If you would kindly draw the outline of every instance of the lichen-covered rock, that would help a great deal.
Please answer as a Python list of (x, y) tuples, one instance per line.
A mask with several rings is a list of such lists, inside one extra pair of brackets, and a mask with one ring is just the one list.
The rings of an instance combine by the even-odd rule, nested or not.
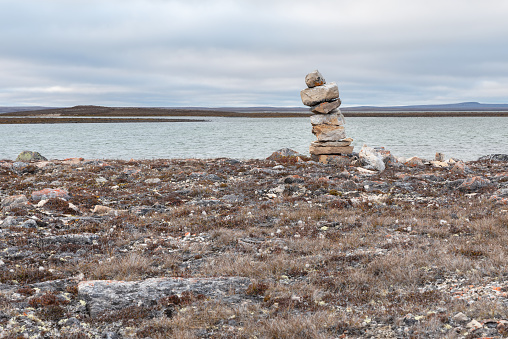
[(318, 70), (316, 70), (306, 75), (305, 79), (306, 85), (310, 88), (323, 85), (327, 83), (326, 82), (324, 78)]
[(78, 295), (86, 301), (91, 316), (94, 317), (110, 311), (120, 310), (130, 306), (147, 307), (153, 306), (159, 299), (170, 296), (182, 294), (184, 292), (190, 292), (197, 295), (202, 295), (208, 298), (232, 302), (241, 300), (247, 288), (251, 282), (250, 278), (238, 277), (217, 278), (152, 278), (141, 281), (113, 281), (107, 280), (84, 281), (79, 283), (78, 288)]
[(62, 189), (55, 189), (45, 188), (45, 189), (38, 191), (32, 192), (31, 197), (32, 200), (37, 201), (53, 198), (60, 198), (65, 200), (69, 200), (70, 198), (69, 193), (66, 191)]
[(23, 151), (17, 156), (16, 161), (26, 162), (35, 161), (47, 161), (47, 159), (38, 152), (30, 151)]

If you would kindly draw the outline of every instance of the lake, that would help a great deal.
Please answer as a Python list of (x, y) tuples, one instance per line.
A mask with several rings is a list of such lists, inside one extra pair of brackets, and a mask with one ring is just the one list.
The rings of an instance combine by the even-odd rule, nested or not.
[[(62, 159), (72, 157), (82, 157), (88, 159), (132, 159), (175, 158), (211, 158), (224, 157), (242, 159), (266, 158), (275, 150), (286, 147), (307, 155), (310, 143), (316, 139), (312, 134), (309, 117), (293, 118), (236, 118), (208, 117), (206, 122), (136, 123), (41, 124), (27, 125), (0, 125), (0, 159), (14, 159), (23, 150), (37, 151), (49, 159)], [(346, 135), (354, 139), (355, 152), (359, 152), (363, 144), (370, 146), (383, 146), (397, 156), (417, 156), (427, 159), (433, 159), (436, 152), (443, 152), (447, 158), (452, 157), (468, 161), (474, 160), (483, 155), (495, 153), (508, 153), (508, 117), (348, 117), (346, 121)]]

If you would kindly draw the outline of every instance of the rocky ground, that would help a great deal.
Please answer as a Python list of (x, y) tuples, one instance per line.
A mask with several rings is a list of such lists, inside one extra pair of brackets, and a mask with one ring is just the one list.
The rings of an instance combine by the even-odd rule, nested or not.
[(365, 169), (363, 160), (354, 157), (342, 158), (327, 166), (302, 157), (276, 155), (266, 160), (213, 159), (209, 160), (93, 160), (75, 159), (29, 162), (0, 161), (0, 338), (407, 338), (457, 338), (508, 337), (508, 156), (496, 155), (465, 163), (456, 160), (428, 162), (414, 158), (404, 162), (385, 157), (386, 169), (381, 172)]

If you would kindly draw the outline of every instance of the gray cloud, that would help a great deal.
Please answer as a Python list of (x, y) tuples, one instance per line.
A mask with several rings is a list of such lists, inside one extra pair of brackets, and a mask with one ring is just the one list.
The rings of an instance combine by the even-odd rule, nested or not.
[(308, 71), (318, 68), (329, 81), (338, 82), (344, 105), (387, 105), (476, 101), (494, 103), (508, 101), (508, 47), (503, 43), (508, 33), (508, 3), (502, 0), (467, 1), (403, 0), (288, 1), (164, 0), (125, 0), (93, 1), (75, 0), (22, 1), (4, 0), (0, 5), (0, 73), (0, 105), (65, 105), (82, 104), (168, 106), (262, 106), (266, 105), (301, 106), (299, 92), (304, 86), (303, 78)]

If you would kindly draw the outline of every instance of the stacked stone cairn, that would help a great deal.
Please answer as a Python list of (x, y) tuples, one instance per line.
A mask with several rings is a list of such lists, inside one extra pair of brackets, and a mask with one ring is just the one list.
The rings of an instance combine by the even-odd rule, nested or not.
[(341, 113), (339, 107), (341, 104), (337, 83), (333, 82), (328, 84), (318, 70), (309, 73), (305, 78), (305, 83), (309, 87), (301, 91), (301, 98), (304, 105), (312, 107), (309, 110), (314, 114), (311, 116), (312, 132), (317, 137), (317, 141), (311, 142), (310, 151), (313, 159), (327, 164), (332, 158), (353, 153), (352, 138), (346, 138), (344, 123), (344, 117)]

